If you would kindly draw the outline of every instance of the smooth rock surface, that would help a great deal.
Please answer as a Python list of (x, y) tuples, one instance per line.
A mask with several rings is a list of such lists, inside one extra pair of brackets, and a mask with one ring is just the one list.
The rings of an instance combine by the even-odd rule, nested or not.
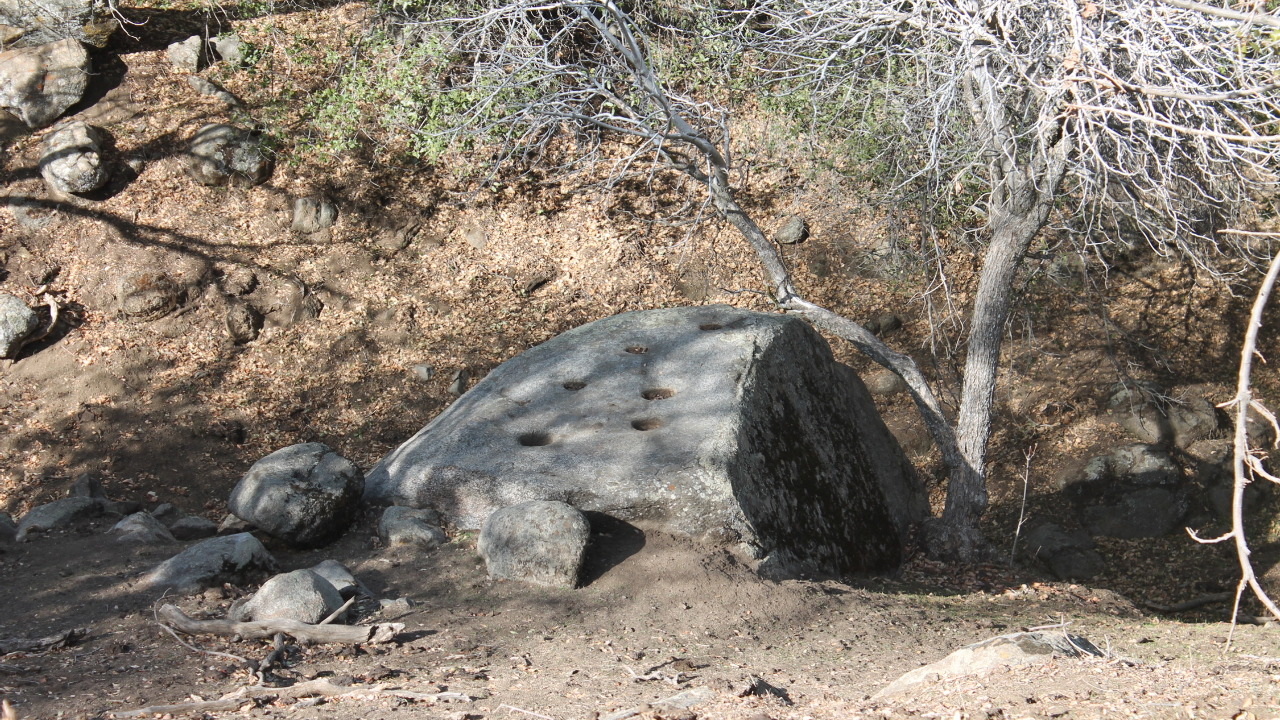
[(0, 357), (6, 358), (13, 357), (21, 348), (25, 340), (40, 326), (39, 316), (19, 298), (7, 293), (0, 293)]
[(162, 564), (143, 577), (143, 585), (152, 590), (172, 590), (181, 594), (193, 594), (209, 587), (215, 587), (227, 582), (239, 585), (250, 584), (278, 569), (276, 561), (259, 541), (247, 532), (206, 540), (192, 546)]
[(70, 497), (53, 501), (36, 507), (22, 517), (18, 524), (15, 538), (17, 542), (25, 542), (31, 532), (41, 532), (68, 527), (81, 521), (100, 516), (103, 512), (102, 501), (93, 498), (79, 497)]
[(277, 618), (291, 619), (310, 624), (318, 623), (343, 605), (344, 601), (332, 584), (311, 570), (301, 569), (272, 577), (245, 603), (233, 613), (231, 619), (239, 621), (263, 620)]
[(260, 138), (246, 130), (228, 124), (210, 124), (202, 127), (193, 138), (185, 160), (185, 168), (189, 176), (201, 184), (212, 186), (252, 187), (266, 180), (271, 171), (271, 159)]
[(787, 219), (775, 234), (774, 238), (777, 243), (784, 244), (796, 244), (804, 241), (809, 235), (809, 230), (805, 217), (798, 215), (793, 215)]
[(220, 60), (234, 67), (244, 64), (248, 57), (249, 48), (238, 35), (231, 34), (217, 36), (209, 41)]
[(130, 515), (121, 520), (112, 527), (111, 532), (120, 536), (116, 539), (121, 542), (131, 542), (143, 544), (158, 544), (175, 542), (175, 536), (156, 518), (147, 512), (139, 512)]
[(103, 186), (109, 178), (108, 166), (102, 155), (103, 148), (101, 132), (81, 121), (63, 124), (48, 134), (42, 142), (39, 164), (41, 175), (50, 186), (61, 193), (73, 194), (90, 192)]
[(627, 313), (576, 328), (501, 365), (419, 433), (381, 461), (368, 477), (366, 495), (371, 502), (437, 509), (460, 529), (478, 529), (494, 510), (528, 500), (558, 500), (625, 520), (720, 542), (746, 541), (770, 559), (765, 570), (814, 570), (837, 573), (892, 569), (897, 566), (906, 529), (928, 513), (924, 491), (854, 371), (835, 362), (825, 341), (800, 319), (718, 305)]
[(373, 597), (372, 593), (354, 576), (346, 566), (336, 560), (327, 559), (309, 569), (330, 584), (339, 594), (345, 600), (357, 595), (363, 595)]
[(67, 39), (82, 42), (95, 47), (104, 47), (119, 24), (113, 16), (108, 0), (0, 0), (0, 26), (8, 26), (19, 30), (18, 37), (14, 42), (15, 47), (27, 47), (41, 45)]
[(477, 546), (491, 577), (513, 580), (554, 587), (573, 588), (577, 586), (590, 535), (590, 524), (583, 514), (568, 504), (556, 501), (529, 501), (500, 509), (492, 513), (483, 525)]
[(283, 448), (257, 461), (233, 489), (227, 506), (232, 513), (273, 536), (299, 547), (317, 547), (335, 539), (344, 532), (354, 517), (364, 488), (364, 477), (358, 467), (322, 443), (304, 443)]
[(10, 50), (0, 52), (0, 108), (9, 109), (30, 128), (39, 128), (48, 125), (81, 99), (87, 86), (91, 64), (87, 51), (78, 41), (67, 39), (35, 47)]
[(400, 506), (390, 506), (383, 512), (378, 525), (379, 536), (387, 547), (413, 546), (425, 549), (432, 549), (448, 542), (448, 537), (441, 527), (441, 521), (438, 513), (429, 509), (417, 509)]

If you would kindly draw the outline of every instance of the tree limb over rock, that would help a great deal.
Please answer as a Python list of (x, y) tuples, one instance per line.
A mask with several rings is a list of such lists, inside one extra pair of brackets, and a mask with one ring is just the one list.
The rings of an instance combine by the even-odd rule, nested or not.
[(176, 606), (164, 605), (157, 612), (159, 620), (182, 632), (193, 635), (208, 634), (240, 637), (246, 639), (272, 638), (277, 633), (284, 633), (305, 644), (338, 643), (369, 643), (376, 644), (389, 642), (404, 629), (404, 623), (382, 623), (368, 626), (314, 625), (283, 618), (277, 618), (248, 622), (238, 622), (226, 620), (196, 620), (186, 615)]

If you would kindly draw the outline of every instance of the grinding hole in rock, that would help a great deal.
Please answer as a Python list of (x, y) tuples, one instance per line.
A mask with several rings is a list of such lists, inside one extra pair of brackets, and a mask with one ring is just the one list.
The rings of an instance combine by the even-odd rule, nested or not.
[(712, 331), (721, 329), (723, 325), (716, 323), (704, 323), (699, 326), (699, 330), (704, 331)]
[(551, 444), (553, 439), (550, 434), (542, 432), (530, 432), (521, 434), (518, 438), (519, 443), (523, 446), (530, 447), (541, 447)]
[(647, 347), (640, 345), (634, 345), (626, 347), (625, 350), (627, 353), (639, 355), (648, 353), (649, 349)]
[(675, 396), (676, 391), (669, 388), (650, 388), (641, 392), (641, 397), (647, 400), (662, 400), (669, 399)]
[(647, 431), (657, 429), (663, 426), (664, 422), (660, 419), (654, 418), (644, 418), (631, 421), (631, 427), (639, 431)]
[(563, 389), (571, 391), (576, 391), (584, 389), (587, 385), (585, 382), (577, 381), (568, 381), (563, 384)]
[[(927, 497), (911, 466), (879, 417), (868, 391), (853, 370), (835, 361), (823, 338), (800, 319), (715, 305), (625, 313), (575, 328), (503, 363), (418, 433), (388, 455), (367, 475), (366, 500), (372, 503), (434, 509), (460, 530), (478, 530), (495, 510), (528, 501), (567, 501), (582, 512), (602, 512), (644, 530), (684, 535), (709, 545), (742, 544), (759, 562), (758, 571), (774, 578), (890, 571), (898, 567), (909, 528), (928, 514)], [(494, 451), (536, 434), (550, 435), (551, 444), (520, 452)], [(644, 390), (679, 389), (656, 411)], [(591, 393), (566, 392), (565, 382), (589, 378)], [(643, 433), (633, 423), (660, 418), (661, 430)], [(628, 346), (647, 347), (642, 364), (620, 350)], [(698, 330), (703, 324), (721, 324), (717, 333)]]

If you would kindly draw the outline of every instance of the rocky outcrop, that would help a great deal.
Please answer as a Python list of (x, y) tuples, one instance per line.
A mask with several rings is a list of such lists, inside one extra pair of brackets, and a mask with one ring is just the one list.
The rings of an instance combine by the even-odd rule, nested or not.
[(558, 500), (634, 522), (722, 542), (742, 540), (770, 559), (768, 565), (789, 572), (803, 568), (830, 573), (883, 570), (897, 566), (906, 530), (928, 512), (923, 492), (908, 463), (884, 425), (856, 373), (834, 361), (824, 340), (805, 323), (793, 317), (750, 312), (723, 305), (627, 313), (574, 329), (501, 365), (413, 438), (383, 459), (368, 477), (367, 497), (376, 502), (435, 508), (461, 529), (479, 528), (494, 510), (528, 500)]
[(335, 539), (344, 532), (354, 517), (364, 486), (364, 477), (358, 467), (321, 443), (306, 443), (282, 448), (256, 462), (234, 488), (228, 506), (232, 513), (273, 536), (299, 547), (317, 547)]
[(0, 108), (9, 109), (30, 128), (41, 128), (51, 123), (82, 98), (87, 86), (91, 65), (88, 53), (78, 41), (67, 39), (35, 47), (0, 52)]
[(531, 501), (503, 508), (492, 513), (484, 524), (479, 537), (477, 548), (485, 563), (491, 577), (514, 580), (552, 587), (573, 588), (577, 586), (590, 535), (590, 524), (582, 513), (566, 503), (553, 501)]
[(110, 4), (105, 0), (0, 0), (0, 38), (10, 37), (4, 44), (19, 47), (30, 47), (68, 39), (103, 48), (120, 24), (111, 13)]

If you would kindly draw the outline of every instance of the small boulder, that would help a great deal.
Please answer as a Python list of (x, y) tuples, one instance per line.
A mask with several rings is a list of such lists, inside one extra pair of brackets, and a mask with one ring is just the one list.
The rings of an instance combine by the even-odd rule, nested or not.
[(177, 507), (170, 503), (162, 503), (151, 510), (151, 515), (167, 527), (172, 525), (182, 518), (182, 513)]
[(228, 582), (239, 585), (251, 584), (267, 574), (274, 573), (278, 567), (276, 561), (258, 540), (247, 532), (209, 539), (192, 546), (161, 564), (143, 578), (143, 585), (152, 590), (170, 589), (181, 594), (193, 594)]
[(387, 547), (406, 546), (414, 546), (424, 549), (433, 549), (448, 542), (448, 538), (442, 528), (439, 514), (429, 509), (416, 509), (400, 506), (389, 506), (382, 514), (378, 528), (379, 536)]
[(775, 234), (774, 238), (777, 243), (784, 244), (796, 244), (804, 241), (809, 235), (809, 230), (806, 219), (802, 216), (798, 215), (793, 215), (787, 219)]
[(158, 544), (175, 542), (175, 536), (160, 521), (150, 514), (145, 512), (137, 512), (126, 517), (114, 525), (111, 532), (119, 535), (118, 542), (131, 542), (143, 544)]
[(292, 230), (297, 233), (306, 234), (317, 232), (328, 228), (332, 226), (337, 216), (337, 208), (333, 203), (321, 197), (303, 197), (295, 200), (293, 209)]
[(48, 134), (42, 142), (39, 166), (41, 174), (50, 187), (61, 193), (72, 194), (92, 192), (105, 185), (110, 175), (103, 154), (102, 134), (95, 128), (83, 122), (77, 121), (62, 125)]
[(865, 383), (868, 391), (873, 395), (887, 396), (896, 394), (906, 391), (907, 387), (904, 380), (897, 374), (890, 370), (884, 369), (869, 374), (865, 378)]
[(485, 561), (490, 577), (515, 580), (553, 587), (573, 588), (577, 586), (590, 535), (590, 525), (583, 514), (568, 504), (556, 501), (529, 501), (503, 508), (492, 513), (482, 527), (477, 548)]
[(212, 186), (252, 187), (266, 180), (271, 171), (271, 158), (258, 135), (228, 124), (210, 124), (202, 127), (193, 138), (185, 160), (185, 168), (189, 176), (201, 184)]
[(251, 342), (257, 338), (263, 326), (263, 316), (253, 307), (247, 303), (237, 300), (228, 301), (225, 322), (227, 331), (234, 344), (241, 345)]
[(249, 58), (249, 47), (237, 34), (227, 34), (213, 38), (209, 41), (221, 61), (235, 67), (243, 65)]
[(310, 570), (333, 586), (340, 596), (345, 600), (357, 595), (374, 596), (359, 580), (358, 581), (346, 566), (336, 560), (328, 559), (314, 566)]
[(67, 497), (82, 497), (103, 500), (108, 499), (102, 486), (100, 478), (91, 473), (81, 473), (74, 479), (73, 484), (69, 489), (67, 493)]
[(358, 467), (322, 443), (305, 443), (281, 449), (256, 462), (234, 488), (229, 501), (230, 512), (274, 536), (297, 547), (318, 547), (335, 539), (344, 532), (353, 519), (364, 488), (364, 476)]
[(14, 357), (21, 349), (26, 340), (38, 329), (40, 323), (39, 316), (20, 299), (7, 293), (0, 293), (0, 357), (9, 358)]
[(1026, 534), (1024, 542), (1025, 553), (1028, 558), (1044, 563), (1057, 578), (1068, 581), (1079, 581), (1091, 579), (1106, 570), (1106, 562), (1095, 549), (1095, 544), (1090, 536), (1081, 530), (1069, 531), (1051, 522), (1032, 526)]
[(198, 516), (186, 516), (175, 521), (168, 527), (174, 538), (182, 541), (206, 539), (218, 534), (218, 525), (206, 518)]
[(30, 533), (66, 528), (82, 521), (102, 515), (103, 511), (102, 501), (93, 498), (77, 497), (70, 497), (54, 501), (34, 508), (24, 516), (18, 524), (15, 538), (17, 542), (25, 542)]
[(1118, 385), (1114, 390), (1108, 404), (1109, 412), (1117, 417), (1122, 427), (1142, 443), (1171, 445), (1184, 449), (1196, 442), (1218, 435), (1221, 431), (1222, 417), (1217, 408), (1204, 397), (1177, 399), (1170, 397), (1164, 389), (1150, 381)]
[(176, 309), (179, 304), (182, 293), (178, 285), (164, 273), (149, 271), (139, 271), (126, 274), (119, 281), (116, 294), (120, 311), (126, 317), (137, 320), (150, 320), (162, 317)]
[(167, 58), (174, 68), (180, 71), (195, 73), (203, 69), (208, 63), (207, 47), (202, 37), (194, 35), (183, 40), (172, 43), (166, 49)]
[(231, 619), (237, 621), (263, 620), (279, 618), (295, 620), (310, 624), (319, 623), (344, 604), (344, 600), (331, 583), (311, 570), (301, 569), (271, 577), (251, 598), (232, 613)]
[(30, 128), (40, 128), (48, 125), (81, 99), (87, 87), (91, 64), (87, 51), (78, 41), (66, 39), (39, 46), (0, 52), (0, 108), (9, 109)]
[(253, 531), (255, 528), (252, 524), (241, 519), (233, 514), (226, 515), (218, 526), (217, 534), (221, 536), (224, 536)]
[(1068, 478), (1065, 489), (1080, 507), (1080, 519), (1085, 528), (1094, 536), (1132, 538), (1161, 536), (1178, 529), (1190, 506), (1190, 493), (1180, 468), (1167, 451), (1157, 445), (1133, 444), (1114, 449), (1110, 454), (1093, 458), (1080, 473)]

